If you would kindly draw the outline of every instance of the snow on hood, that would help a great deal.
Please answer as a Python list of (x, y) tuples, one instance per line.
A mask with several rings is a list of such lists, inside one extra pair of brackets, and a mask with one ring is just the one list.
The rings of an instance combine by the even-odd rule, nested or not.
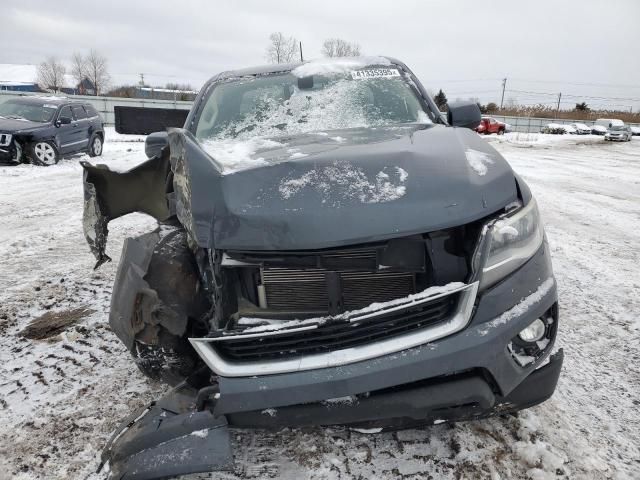
[[(326, 136), (307, 134), (272, 138), (279, 146), (256, 151), (254, 160), (262, 165), (228, 174), (217, 159), (192, 169), (209, 168), (211, 175), (193, 174), (190, 184), (192, 202), (198, 206), (194, 235), (205, 249), (212, 244), (221, 249), (254, 250), (290, 250), (324, 248), (375, 241), (469, 223), (499, 210), (518, 198), (512, 169), (504, 159), (473, 131), (442, 126), (413, 125), (405, 128), (375, 128), (334, 131)], [(470, 149), (486, 154), (494, 162), (488, 165), (481, 161), (487, 172), (482, 176), (471, 166), (465, 152)], [(338, 142), (331, 139), (338, 134), (346, 141)], [(194, 152), (193, 158), (201, 158)]]
[(260, 137), (255, 137), (249, 140), (241, 141), (233, 139), (206, 140), (202, 143), (203, 149), (221, 164), (223, 174), (229, 174), (244, 170), (266, 165), (268, 164), (263, 157), (259, 156), (259, 152), (269, 149), (272, 149), (286, 146), (286, 144)]
[(19, 133), (17, 132), (32, 130), (37, 128), (41, 128), (47, 125), (46, 123), (42, 123), (34, 122), (21, 118), (9, 118), (0, 116), (0, 131), (11, 133)]
[(279, 191), (283, 199), (288, 199), (296, 195), (305, 187), (310, 186), (321, 195), (323, 203), (330, 202), (340, 202), (349, 198), (356, 198), (362, 203), (379, 203), (392, 201), (402, 197), (406, 192), (405, 182), (409, 174), (399, 166), (386, 167), (377, 173), (373, 179), (368, 176), (363, 169), (355, 167), (347, 163), (334, 162), (334, 165), (313, 169), (298, 177), (285, 178), (280, 182)]
[(487, 153), (472, 149), (466, 149), (465, 154), (466, 158), (469, 165), (478, 175), (482, 176), (486, 175), (488, 170), (486, 166), (494, 163), (493, 156)]
[(298, 77), (305, 77), (313, 75), (332, 75), (349, 73), (349, 71), (375, 65), (391, 65), (391, 63), (386, 57), (370, 56), (368, 57), (357, 57), (327, 58), (311, 60), (299, 66), (292, 70), (292, 74)]

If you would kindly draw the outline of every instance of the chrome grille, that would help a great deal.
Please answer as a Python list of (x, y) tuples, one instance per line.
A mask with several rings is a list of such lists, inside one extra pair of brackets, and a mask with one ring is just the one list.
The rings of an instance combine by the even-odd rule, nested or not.
[(375, 316), (362, 321), (349, 322), (341, 321), (324, 323), (311, 330), (288, 332), (284, 330), (277, 335), (265, 336), (258, 339), (241, 335), (230, 336), (217, 344), (218, 353), (226, 359), (238, 362), (282, 359), (328, 352), (374, 343), (379, 340), (392, 338), (440, 324), (450, 318), (457, 304), (459, 294), (451, 294), (415, 305), (411, 305), (396, 311), (380, 312)]

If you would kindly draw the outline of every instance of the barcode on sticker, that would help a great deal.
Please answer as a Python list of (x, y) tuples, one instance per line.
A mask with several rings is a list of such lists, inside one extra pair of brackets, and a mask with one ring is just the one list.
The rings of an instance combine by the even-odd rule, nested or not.
[(385, 68), (373, 68), (369, 69), (365, 69), (361, 70), (351, 71), (351, 75), (353, 79), (377, 78), (392, 77), (400, 77), (400, 73), (397, 69)]

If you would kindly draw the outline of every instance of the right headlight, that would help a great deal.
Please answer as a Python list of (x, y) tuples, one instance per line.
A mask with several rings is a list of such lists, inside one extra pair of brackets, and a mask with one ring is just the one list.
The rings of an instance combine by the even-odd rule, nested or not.
[(483, 269), (480, 288), (485, 288), (496, 283), (517, 269), (536, 253), (542, 244), (544, 235), (535, 199), (531, 199), (529, 203), (524, 207), (494, 223), (489, 234), (490, 248)]

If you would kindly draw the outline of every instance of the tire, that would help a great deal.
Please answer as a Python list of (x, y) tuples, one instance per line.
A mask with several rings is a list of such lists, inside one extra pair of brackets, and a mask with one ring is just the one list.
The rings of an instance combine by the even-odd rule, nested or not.
[(498, 131), (498, 135), (504, 135), (505, 132), (504, 129), (499, 129)]
[(51, 142), (45, 141), (41, 141), (32, 144), (29, 148), (29, 156), (33, 164), (40, 166), (51, 166), (56, 164), (59, 162), (60, 156), (55, 146)]
[(103, 151), (103, 141), (102, 136), (98, 134), (94, 134), (90, 139), (89, 144), (88, 153), (90, 157), (101, 156)]
[(110, 323), (113, 330), (129, 349), (140, 371), (149, 378), (175, 385), (193, 373), (198, 367), (201, 361), (187, 340), (191, 336), (202, 336), (208, 332), (202, 331), (198, 321), (209, 309), (209, 303), (200, 285), (199, 273), (192, 253), (187, 244), (187, 234), (180, 225), (164, 225), (155, 231), (127, 241), (114, 286)]
[(18, 164), (22, 163), (24, 155), (22, 146), (18, 141), (14, 140), (14, 145), (15, 153), (12, 159), (11, 160), (14, 164)]

